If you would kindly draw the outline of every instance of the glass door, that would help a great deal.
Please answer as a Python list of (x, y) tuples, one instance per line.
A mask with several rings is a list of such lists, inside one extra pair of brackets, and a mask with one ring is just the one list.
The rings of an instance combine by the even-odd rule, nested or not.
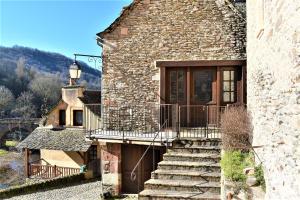
[[(187, 103), (187, 68), (181, 68), (171, 67), (173, 68), (168, 68), (166, 71), (166, 103), (169, 104), (178, 104), (179, 106), (186, 105)], [(177, 113), (176, 112), (175, 107), (172, 107), (173, 110), (168, 110), (167, 116), (171, 116), (168, 123), (174, 127), (176, 127), (176, 123), (179, 119), (178, 120), (179, 114)], [(180, 110), (180, 114), (181, 119), (180, 120), (181, 124), (186, 122), (186, 110)], [(163, 121), (165, 120), (164, 118)]]
[(206, 127), (208, 123), (210, 112), (210, 107), (215, 105), (216, 101), (216, 67), (199, 67), (197, 68), (191, 68), (190, 87), (190, 104), (188, 107), (187, 114), (189, 127)]

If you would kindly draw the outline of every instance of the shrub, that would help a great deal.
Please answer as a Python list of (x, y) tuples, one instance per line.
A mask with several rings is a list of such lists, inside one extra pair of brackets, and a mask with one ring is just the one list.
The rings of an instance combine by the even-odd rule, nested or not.
[(229, 150), (248, 149), (251, 144), (251, 139), (252, 128), (250, 116), (247, 111), (243, 106), (231, 106), (230, 108), (229, 106), (221, 116), (221, 121), (222, 141), (223, 147), (225, 150)]
[(18, 143), (18, 141), (6, 141), (5, 144), (5, 146), (10, 147), (16, 147)]
[(246, 176), (243, 172), (244, 167), (245, 169), (246, 163), (245, 165), (245, 160), (248, 155), (247, 153), (243, 153), (240, 151), (228, 151), (223, 154), (221, 161), (221, 166), (224, 172), (224, 176), (228, 179), (232, 181), (243, 182), (246, 180)]
[(256, 165), (254, 175), (257, 180), (258, 184), (261, 185), (261, 186), (265, 192), (266, 189), (266, 186), (264, 176), (263, 168), (261, 164), (257, 166)]
[(0, 156), (4, 156), (5, 155), (9, 153), (6, 151), (6, 150), (0, 149)]

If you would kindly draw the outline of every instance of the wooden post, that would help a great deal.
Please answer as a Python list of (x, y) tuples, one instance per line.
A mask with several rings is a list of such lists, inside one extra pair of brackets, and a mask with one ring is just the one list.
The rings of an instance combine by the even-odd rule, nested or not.
[(54, 177), (58, 176), (57, 175), (56, 170), (57, 168), (55, 164), (54, 167)]
[(30, 177), (29, 167), (30, 169), (29, 164), (29, 150), (30, 149), (26, 148), (24, 150), (24, 167), (25, 177), (28, 177), (26, 178)]
[(217, 69), (217, 84), (216, 82), (217, 86), (216, 88), (217, 92), (216, 90), (217, 98), (216, 102), (217, 104), (218, 109), (221, 105), (221, 94), (222, 96), (221, 89), (221, 67), (218, 66)]
[(191, 93), (191, 77), (192, 79), (191, 74), (191, 67), (188, 67), (187, 70), (187, 114), (186, 112), (187, 118), (187, 124), (189, 127), (190, 123), (190, 109), (191, 99), (190, 101)]

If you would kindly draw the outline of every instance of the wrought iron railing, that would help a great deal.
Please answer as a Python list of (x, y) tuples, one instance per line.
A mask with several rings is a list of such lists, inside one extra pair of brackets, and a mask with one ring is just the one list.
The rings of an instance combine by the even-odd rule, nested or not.
[(220, 106), (210, 105), (206, 106), (200, 105), (189, 105), (167, 104), (146, 104), (144, 105), (101, 105), (101, 115), (99, 127), (91, 130), (87, 130), (89, 138), (105, 138), (121, 140), (134, 140), (134, 139), (151, 141), (151, 140), (160, 129), (160, 135), (161, 141), (176, 138), (189, 138), (193, 137), (198, 138), (221, 138), (220, 127), (220, 122), (221, 114), (227, 108), (224, 106)]
[(211, 105), (207, 106), (201, 105), (180, 105), (179, 108), (179, 133), (178, 137), (189, 138), (193, 137), (194, 138), (221, 138), (220, 127), (221, 114), (225, 111), (226, 107), (224, 106), (219, 106)]
[[(162, 125), (160, 129), (154, 136), (150, 144), (149, 144), (147, 148), (137, 163), (133, 169), (131, 173), (131, 179), (133, 182), (136, 178), (136, 174), (135, 170), (136, 171), (138, 166), (139, 166), (141, 162), (144, 158), (151, 147), (155, 148), (154, 147), (154, 145), (153, 145), (157, 137), (159, 137), (161, 131), (165, 128), (168, 123), (168, 118)], [(154, 156), (153, 158), (153, 164), (154, 162)], [(154, 164), (153, 165), (154, 167)]]
[(100, 128), (92, 130), (88, 130), (89, 138), (98, 137), (107, 137), (111, 139), (120, 139), (124, 140), (133, 139), (140, 139), (151, 140), (161, 128), (165, 121), (164, 128), (160, 133), (159, 139), (160, 137), (161, 142), (170, 138), (176, 137), (177, 130), (178, 114), (178, 108), (173, 104), (148, 104), (144, 105), (124, 105), (120, 106), (112, 105), (101, 105), (101, 111), (102, 109)]

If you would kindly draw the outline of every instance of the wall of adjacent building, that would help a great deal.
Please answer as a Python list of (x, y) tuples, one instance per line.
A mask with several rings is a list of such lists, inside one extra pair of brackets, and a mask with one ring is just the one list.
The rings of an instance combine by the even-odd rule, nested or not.
[(59, 110), (65, 110), (66, 112), (66, 126), (73, 126), (73, 110), (83, 110), (84, 105), (83, 104), (78, 97), (82, 97), (83, 95), (84, 88), (80, 86), (67, 86), (62, 88), (62, 99), (58, 104), (47, 116), (47, 118), (46, 125), (59, 126)]
[[(82, 157), (76, 152), (67, 152), (56, 150), (51, 150), (41, 149), (40, 152), (40, 157), (43, 161), (44, 160), (42, 164), (47, 164), (54, 165), (62, 167), (79, 168), (80, 168), (80, 166), (84, 164), (84, 161)], [(81, 154), (83, 155), (82, 151)]]
[(184, 61), (191, 60), (245, 60), (246, 21), (241, 18), (226, 5), (224, 0), (210, 1), (178, 1), (156, 0), (135, 0), (135, 5), (130, 8), (112, 32), (103, 34), (103, 39), (106, 41), (103, 48), (103, 64), (102, 101), (104, 104), (133, 105), (138, 104), (143, 106), (147, 102), (159, 102), (160, 71), (156, 66), (155, 61), (162, 60)]
[(253, 141), (253, 145), (262, 147), (256, 149), (260, 158), (262, 159), (266, 182), (267, 189), (266, 194), (266, 199), (298, 199), (300, 195), (300, 85), (300, 0), (252, 0), (247, 2), (247, 67), (248, 71), (247, 75), (248, 107), (252, 114), (254, 130)]
[[(51, 125), (54, 127), (60, 126), (59, 125), (59, 111), (62, 110), (66, 110), (68, 108), (68, 104), (64, 103), (66, 102), (60, 101), (58, 104), (47, 116), (46, 126)], [(70, 123), (69, 121), (68, 124)], [(66, 123), (67, 125), (67, 122)]]

